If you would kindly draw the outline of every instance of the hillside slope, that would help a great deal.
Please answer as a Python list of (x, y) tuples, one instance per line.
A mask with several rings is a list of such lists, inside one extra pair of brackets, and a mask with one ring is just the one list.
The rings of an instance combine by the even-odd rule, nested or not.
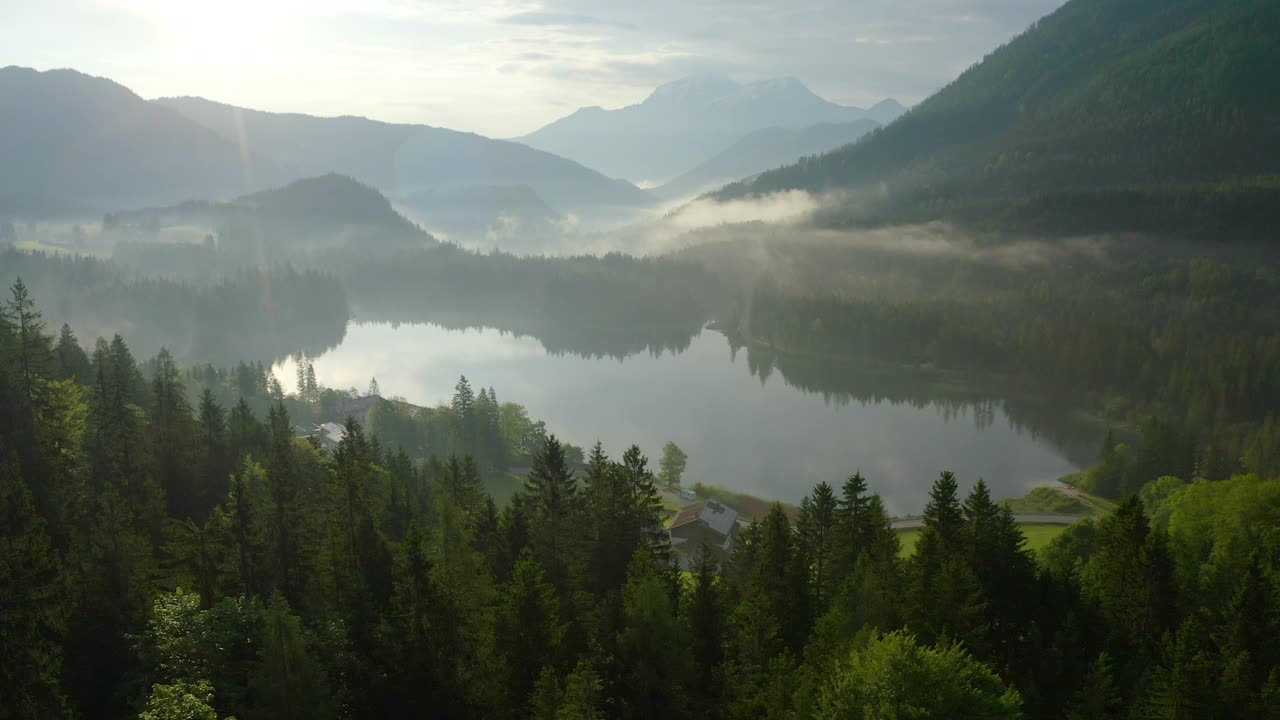
[(108, 209), (170, 203), (195, 197), (222, 197), (253, 190), (279, 179), (272, 163), (252, 155), (246, 167), (238, 145), (166, 108), (150, 104), (126, 88), (111, 81), (70, 70), (39, 71), (13, 66), (0, 69), (0, 186), (0, 214), (39, 216), (72, 213), (95, 214)]
[(1072, 0), (892, 124), (848, 148), (782, 168), (723, 190), (723, 198), (796, 187), (818, 192), (874, 186), (888, 189), (886, 202), (849, 204), (830, 213), (824, 221), (837, 226), (943, 218), (985, 225), (1063, 232), (1134, 230), (1266, 231), (1280, 188), (1280, 93), (1276, 93), (1275, 68), (1280, 66), (1280, 4), (1271, 0)]
[(870, 118), (846, 123), (824, 123), (797, 130), (778, 127), (768, 128), (750, 133), (724, 151), (669, 182), (650, 190), (653, 195), (665, 200), (679, 199), (797, 161), (801, 158), (830, 151), (853, 142), (881, 125)]
[(645, 192), (624, 181), (612, 179), (567, 159), (513, 142), (429, 126), (385, 123), (358, 117), (320, 117), (249, 110), (194, 97), (156, 99), (155, 104), (169, 108), (226, 138), (236, 138), (242, 128), (251, 148), (277, 160), (298, 177), (335, 173), (348, 175), (391, 194), (441, 188), (525, 184), (558, 207), (566, 209), (584, 206), (639, 206), (653, 201)]
[(234, 258), (256, 262), (289, 260), (298, 254), (355, 247), (370, 253), (428, 246), (436, 243), (433, 237), (395, 211), (388, 200), (377, 191), (346, 176), (332, 174), (295, 181), (283, 187), (249, 194), (228, 202), (192, 201), (173, 206), (109, 215), (109, 229), (127, 240), (147, 236), (157, 229), (172, 226), (205, 228), (216, 236), (218, 250)]

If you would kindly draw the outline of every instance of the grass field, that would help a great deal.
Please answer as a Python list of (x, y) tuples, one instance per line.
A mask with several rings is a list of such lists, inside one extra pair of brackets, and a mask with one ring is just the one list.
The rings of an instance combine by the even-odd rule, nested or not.
[(485, 483), (486, 489), (493, 499), (494, 503), (500, 508), (506, 506), (510, 501), (513, 495), (523, 487), (524, 477), (510, 474), (503, 474), (496, 477), (489, 478)]
[[(1050, 541), (1064, 530), (1068, 526), (1057, 524), (1035, 523), (1024, 523), (1019, 525), (1027, 539), (1026, 549), (1034, 552), (1047, 545)], [(909, 528), (897, 531), (902, 544), (900, 557), (909, 557), (913, 552), (922, 528)]]

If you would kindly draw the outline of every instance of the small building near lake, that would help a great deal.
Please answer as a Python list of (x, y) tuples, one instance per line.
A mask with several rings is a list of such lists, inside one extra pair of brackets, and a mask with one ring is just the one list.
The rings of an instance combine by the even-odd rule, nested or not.
[(675, 516), (668, 527), (672, 548), (681, 555), (682, 566), (695, 557), (699, 548), (705, 544), (715, 555), (717, 560), (722, 562), (727, 558), (737, 534), (739, 513), (716, 499), (708, 499), (684, 507)]

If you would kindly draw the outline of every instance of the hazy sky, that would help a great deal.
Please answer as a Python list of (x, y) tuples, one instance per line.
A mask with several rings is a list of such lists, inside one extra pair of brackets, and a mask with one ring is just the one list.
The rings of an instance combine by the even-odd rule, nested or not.
[(1059, 4), (1062, 0), (555, 0), (528, 2), (522, 0), (0, 0), (0, 63), (46, 68), (69, 67), (115, 79), (145, 97), (189, 94), (256, 108), (326, 114), (355, 114), (388, 120), (425, 123), (502, 137), (524, 134), (583, 105), (621, 106), (642, 100), (656, 85), (698, 71), (719, 70), (743, 81), (785, 75), (797, 76), (820, 95), (845, 104), (866, 105), (888, 96), (915, 103)]

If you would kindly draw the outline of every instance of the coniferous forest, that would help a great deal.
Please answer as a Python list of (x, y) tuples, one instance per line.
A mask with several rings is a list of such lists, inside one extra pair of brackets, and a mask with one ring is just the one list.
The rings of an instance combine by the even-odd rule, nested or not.
[[(818, 484), (793, 513), (780, 506), (746, 526), (727, 557), (703, 548), (683, 571), (671, 555), (653, 464), (636, 448), (592, 448), (580, 467), (555, 435), (505, 439), (495, 394), (460, 381), (421, 463), (349, 419), (334, 447), (297, 435), (291, 417), (325, 394), (304, 378), (295, 397), (253, 365), (228, 373), (180, 369), (167, 351), (141, 364), (120, 336), (86, 350), (67, 327), (57, 337), (20, 282), (5, 305), (0, 382), (0, 586), (7, 589), (1, 632), (5, 717), (278, 718), (471, 717), (594, 718), (898, 718), (1262, 718), (1280, 709), (1280, 659), (1276, 651), (1280, 481), (1249, 474), (1192, 483), (1103, 449), (1103, 463), (1089, 473), (1099, 493), (1128, 494), (1109, 516), (1075, 524), (1034, 555), (1010, 512), (979, 482), (962, 497), (955, 477), (944, 470), (934, 483), (914, 551), (905, 555), (872, 479), (857, 475)], [(484, 479), (510, 464), (518, 452), (532, 456), (521, 490), (499, 507)], [(1141, 457), (1170, 461), (1152, 444)]]

